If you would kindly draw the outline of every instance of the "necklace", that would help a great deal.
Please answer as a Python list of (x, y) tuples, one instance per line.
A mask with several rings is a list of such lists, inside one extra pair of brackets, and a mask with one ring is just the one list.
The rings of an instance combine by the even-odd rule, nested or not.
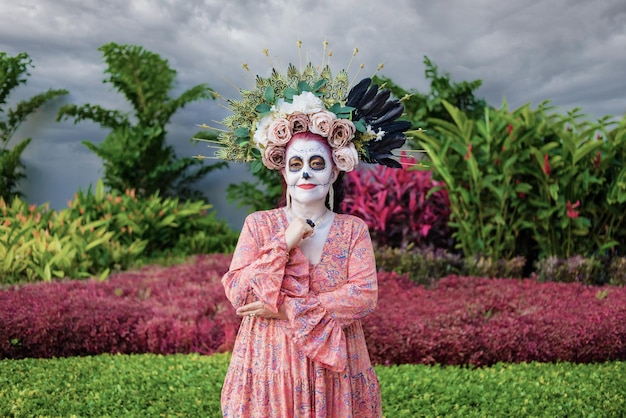
[[(313, 228), (317, 226), (320, 227), (323, 222), (327, 213), (329, 213), (328, 212), (327, 208), (322, 215), (318, 218), (315, 220), (308, 218), (305, 220), (307, 224)], [(296, 218), (295, 217), (291, 211), (290, 209), (289, 212), (292, 218)]]

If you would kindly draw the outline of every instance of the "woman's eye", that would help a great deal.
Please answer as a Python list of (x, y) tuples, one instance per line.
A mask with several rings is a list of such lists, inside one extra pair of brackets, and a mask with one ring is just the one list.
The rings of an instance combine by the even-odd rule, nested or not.
[(319, 157), (313, 157), (315, 158), (311, 159), (310, 165), (312, 169), (319, 170), (323, 170), (325, 167), (325, 162), (323, 158)]
[(301, 169), (302, 167), (302, 162), (298, 159), (292, 159), (289, 163), (289, 167), (290, 171), (297, 171)]

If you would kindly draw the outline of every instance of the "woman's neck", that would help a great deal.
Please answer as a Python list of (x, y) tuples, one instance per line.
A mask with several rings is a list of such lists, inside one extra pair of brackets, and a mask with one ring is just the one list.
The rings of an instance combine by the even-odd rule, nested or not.
[(306, 219), (317, 219), (323, 216), (328, 210), (323, 202), (313, 202), (309, 204), (303, 204), (296, 202), (292, 202), (292, 206), (289, 210), (293, 216), (294, 216)]

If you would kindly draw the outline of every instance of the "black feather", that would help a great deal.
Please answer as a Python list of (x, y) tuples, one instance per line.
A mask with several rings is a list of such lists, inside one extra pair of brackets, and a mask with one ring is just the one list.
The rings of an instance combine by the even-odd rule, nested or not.
[(376, 158), (381, 155), (392, 155), (391, 152), (394, 149), (401, 147), (405, 143), (406, 139), (404, 136), (400, 136), (389, 139), (390, 140), (370, 141), (366, 146), (366, 150), (368, 155), (372, 158)]
[(396, 160), (394, 155), (389, 153), (383, 154), (374, 153), (373, 155), (369, 155), (369, 157), (363, 159), (369, 163), (377, 163), (391, 167), (396, 168), (400, 168), (401, 164)]
[(370, 120), (370, 125), (380, 125), (384, 123), (393, 121), (402, 115), (404, 111), (404, 107), (401, 103), (396, 101), (395, 106), (391, 107), (386, 113), (380, 115), (378, 118)]
[(396, 160), (392, 158), (388, 157), (387, 157), (376, 159), (379, 164), (387, 166), (393, 168), (402, 168), (402, 165)]
[(378, 91), (378, 85), (374, 84), (368, 88), (368, 89), (363, 96), (359, 102), (356, 107), (360, 110), (364, 106), (372, 100), (373, 100), (376, 95)]
[(346, 106), (355, 107), (360, 101), (367, 90), (371, 83), (371, 78), (365, 78), (352, 88), (348, 94), (347, 99)]
[(394, 108), (401, 104), (396, 100), (388, 100), (380, 109), (375, 116), (374, 114), (373, 114), (368, 117), (368, 121), (373, 122), (374, 122), (382, 117)]
[(411, 127), (411, 121), (395, 120), (397, 121), (389, 122), (384, 124), (378, 125), (371, 125), (374, 132), (381, 130), (385, 132), (385, 136), (392, 136), (397, 133), (401, 133), (407, 130)]
[(383, 89), (378, 91), (377, 95), (369, 102), (364, 105), (360, 110), (362, 115), (366, 120), (366, 121), (372, 118), (377, 117), (382, 114), (381, 111), (384, 106), (389, 98), (391, 93), (391, 91), (387, 89)]

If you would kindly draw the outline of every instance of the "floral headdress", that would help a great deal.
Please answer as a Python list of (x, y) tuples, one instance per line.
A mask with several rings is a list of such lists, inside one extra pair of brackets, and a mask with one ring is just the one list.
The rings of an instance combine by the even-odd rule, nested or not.
[[(273, 68), (270, 77), (256, 76), (256, 87), (252, 90), (240, 90), (242, 98), (228, 102), (233, 113), (221, 122), (227, 129), (220, 132), (217, 142), (220, 148), (214, 153), (216, 158), (238, 162), (252, 162), (252, 172), (258, 171), (263, 165), (273, 171), (285, 167), (285, 147), (295, 133), (310, 131), (325, 138), (331, 148), (334, 162), (340, 170), (348, 172), (353, 170), (360, 160), (370, 163), (377, 163), (391, 167), (402, 167), (391, 151), (402, 146), (406, 139), (404, 133), (410, 126), (410, 122), (396, 120), (405, 110), (400, 100), (390, 99), (391, 94), (388, 89), (380, 89), (369, 77), (362, 80), (349, 90), (348, 70), (341, 70), (333, 77), (329, 65), (323, 65), (320, 72), (310, 61), (301, 71), (289, 64), (285, 75)], [(204, 123), (201, 127), (208, 128)]]

